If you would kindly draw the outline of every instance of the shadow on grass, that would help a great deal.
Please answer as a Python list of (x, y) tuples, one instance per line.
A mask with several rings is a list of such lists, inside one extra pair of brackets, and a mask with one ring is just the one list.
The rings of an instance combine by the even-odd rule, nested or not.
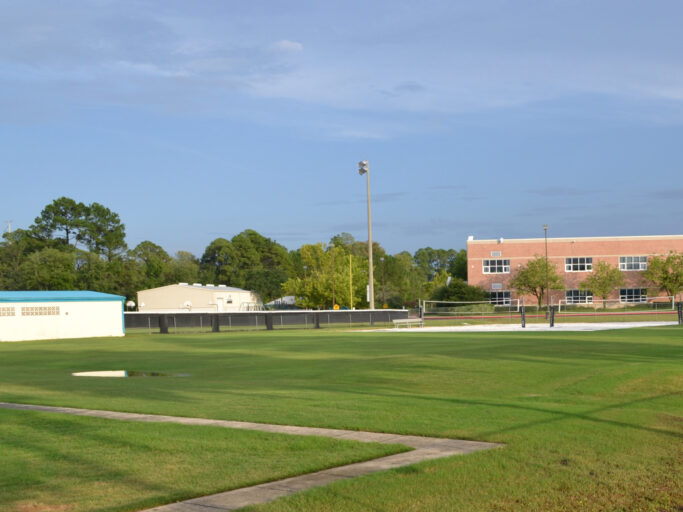
[[(403, 394), (381, 393), (367, 393), (359, 391), (344, 390), (344, 392), (369, 396), (383, 396), (393, 398), (446, 402), (461, 405), (470, 405), (531, 411), (556, 416), (552, 418), (531, 421), (505, 428), (481, 432), (476, 435), (478, 440), (486, 440), (489, 436), (523, 429), (568, 419), (578, 419), (591, 422), (606, 424), (618, 427), (629, 428), (652, 433), (667, 435), (679, 439), (683, 439), (683, 433), (664, 429), (660, 429), (624, 422), (593, 417), (591, 415), (606, 411), (627, 407), (639, 403), (645, 403), (669, 397), (683, 396), (683, 392), (674, 392), (656, 395), (605, 406), (592, 409), (582, 413), (577, 413), (524, 405), (486, 401), (449, 398)], [(419, 432), (414, 435), (421, 435)]]

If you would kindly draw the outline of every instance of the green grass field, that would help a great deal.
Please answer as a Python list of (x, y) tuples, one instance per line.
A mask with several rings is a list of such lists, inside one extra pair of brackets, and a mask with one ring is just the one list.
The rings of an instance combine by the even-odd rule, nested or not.
[[(251, 510), (378, 511), (446, 510), (469, 511), (558, 511), (563, 510), (678, 511), (683, 504), (681, 473), (683, 462), (683, 328), (666, 327), (595, 332), (481, 333), (367, 333), (316, 331), (279, 331), (166, 336), (137, 334), (121, 339), (77, 340), (0, 344), (0, 401), (14, 402), (438, 436), (506, 443), (503, 449), (434, 461), (336, 484), (283, 499)], [(257, 434), (248, 442), (241, 440), (245, 432), (195, 427), (146, 425), (10, 411), (2, 411), (0, 422), (4, 472), (0, 469), (0, 509), (13, 511), (68, 510), (74, 494), (105, 493), (120, 498), (98, 509), (88, 505), (77, 510), (134, 510), (150, 499), (146, 489), (168, 496), (168, 502), (192, 492), (205, 474), (218, 474), (226, 489), (241, 485), (235, 475), (247, 471), (257, 481), (281, 478), (278, 467), (298, 472), (336, 464), (337, 460), (367, 458), (378, 447), (350, 444), (336, 454), (315, 440), (296, 449), (280, 436)], [(72, 371), (121, 369), (191, 375), (183, 378), (80, 379), (69, 376)], [(116, 468), (101, 476), (96, 465), (84, 462), (84, 439), (118, 449), (110, 458)], [(80, 487), (76, 480), (58, 477), (61, 473), (77, 473), (97, 484)], [(35, 481), (42, 482), (47, 495), (32, 495)], [(153, 467), (182, 466), (181, 472), (154, 471)], [(237, 470), (229, 461), (235, 456), (250, 470)], [(30, 508), (34, 502), (64, 508)], [(140, 458), (131, 469), (121, 460)], [(126, 492), (109, 491), (117, 485), (128, 486)], [(206, 453), (226, 454), (227, 462)]]

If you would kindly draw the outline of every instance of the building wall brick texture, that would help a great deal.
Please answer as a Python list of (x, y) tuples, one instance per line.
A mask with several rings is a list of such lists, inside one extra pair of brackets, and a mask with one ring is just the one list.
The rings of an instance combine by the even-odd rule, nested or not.
[[(666, 235), (662, 236), (603, 237), (547, 238), (548, 259), (550, 263), (555, 265), (557, 273), (561, 276), (567, 289), (578, 289), (580, 282), (590, 275), (590, 271), (565, 272), (565, 258), (574, 257), (592, 257), (593, 268), (600, 260), (618, 268), (620, 256), (644, 256), (667, 255), (670, 251), (683, 252), (683, 235)], [(490, 291), (494, 284), (500, 284), (502, 290), (510, 290), (515, 298), (515, 292), (510, 288), (509, 283), (518, 268), (537, 256), (545, 257), (545, 238), (533, 239), (509, 239), (477, 240), (469, 239), (467, 243), (468, 269), (468, 283)], [(484, 259), (510, 259), (510, 273), (483, 274), (483, 263)], [(626, 282), (625, 288), (645, 288), (649, 285), (642, 276), (642, 271), (623, 271)], [(550, 291), (555, 303), (565, 297), (565, 291)], [(527, 303), (534, 304), (535, 298), (527, 297)], [(611, 298), (618, 298), (617, 290)], [(500, 256), (491, 256), (496, 252), (500, 252)]]

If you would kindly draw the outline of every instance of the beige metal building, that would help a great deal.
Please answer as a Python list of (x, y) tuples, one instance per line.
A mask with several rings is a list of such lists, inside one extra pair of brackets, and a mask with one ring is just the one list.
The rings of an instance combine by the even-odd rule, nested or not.
[(211, 313), (222, 312), (262, 310), (263, 307), (258, 295), (251, 291), (220, 285), (195, 283), (191, 285), (187, 283), (179, 283), (138, 292), (138, 312), (207, 312)]

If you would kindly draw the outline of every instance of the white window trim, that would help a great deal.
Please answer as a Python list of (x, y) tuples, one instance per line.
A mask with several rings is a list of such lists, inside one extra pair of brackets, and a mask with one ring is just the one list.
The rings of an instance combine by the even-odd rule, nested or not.
[[(593, 272), (593, 257), (565, 257), (565, 272)], [(587, 261), (584, 262), (585, 267), (591, 267), (584, 270), (572, 270), (573, 263), (570, 261), (574, 259), (579, 259), (590, 260), (590, 263)], [(567, 263), (567, 261), (568, 260), (571, 262)], [(577, 265), (579, 264), (581, 263), (577, 263)]]
[[(647, 270), (648, 266), (647, 256), (639, 255), (630, 255), (626, 256), (619, 256), (619, 270), (627, 272), (630, 271), (642, 271)], [(629, 262), (621, 260), (627, 258), (639, 258), (639, 261), (637, 262), (638, 268), (626, 268), (629, 264)], [(630, 263), (632, 265), (636, 263), (632, 260)], [(641, 260), (644, 258), (644, 261)]]
[[(625, 304), (633, 304), (646, 303), (648, 299), (647, 288), (621, 288), (619, 292), (619, 302)], [(621, 292), (630, 290), (639, 290), (642, 292), (638, 295), (632, 295), (633, 298), (638, 297), (638, 300), (627, 300), (629, 294)], [(644, 291), (646, 293), (641, 293)]]
[[(482, 262), (482, 268), (483, 274), (510, 274), (510, 259), (484, 259)], [(495, 271), (491, 272), (489, 269), (492, 267), (501, 267), (502, 266), (504, 271), (500, 272)], [(496, 264), (492, 265), (486, 265), (487, 260), (489, 262), (493, 261), (497, 262), (502, 260), (503, 264), (501, 265)]]
[[(565, 291), (565, 300), (567, 305), (588, 304), (594, 304), (594, 295), (592, 291), (589, 290), (571, 289)], [(572, 297), (570, 298), (566, 293), (579, 291), (579, 296), (576, 298)], [(585, 294), (585, 297), (581, 297), (581, 293)], [(578, 298), (580, 300), (575, 300)]]
[[(506, 306), (511, 305), (511, 290), (491, 290), (491, 296), (493, 293), (504, 295), (500, 298), (496, 299), (490, 298), (489, 301), (491, 304), (499, 306)], [(503, 294), (508, 294), (506, 296)]]

